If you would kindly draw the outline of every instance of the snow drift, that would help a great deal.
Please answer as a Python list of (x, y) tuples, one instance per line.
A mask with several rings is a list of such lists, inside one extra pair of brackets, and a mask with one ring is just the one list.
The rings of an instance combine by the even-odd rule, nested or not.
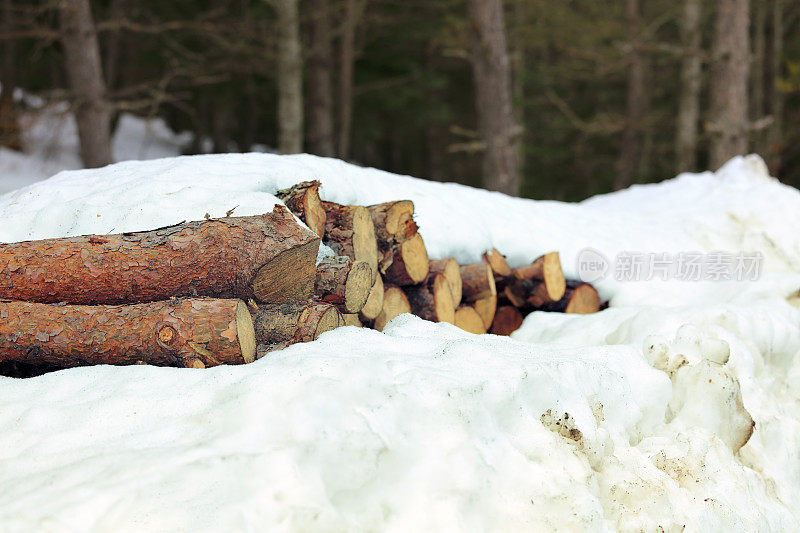
[(433, 183), (306, 155), (247, 154), (188, 157), (121, 163), (102, 169), (67, 172), (0, 197), (0, 241), (146, 229), (211, 216), (256, 214), (272, 208), (275, 191), (306, 179), (321, 179), (323, 197), (336, 202), (367, 204), (406, 198), (415, 202), (419, 227), (432, 259), (453, 255), (461, 262), (476, 261), (485, 249), (496, 246), (517, 267), (550, 250), (559, 250), (567, 275), (576, 276), (576, 256), (588, 246), (610, 257), (619, 252), (743, 251), (763, 254), (761, 279), (752, 282), (600, 281), (597, 286), (613, 307), (593, 316), (532, 313), (512, 339), (468, 334), (446, 324), (433, 324), (404, 314), (382, 333), (349, 327), (327, 333), (313, 343), (292, 346), (250, 365), (196, 370), (141, 367), (72, 369), (28, 380), (2, 379), (0, 422), (0, 525), (9, 530), (458, 530), (578, 529), (595, 531), (794, 530), (800, 516), (794, 502), (800, 498), (800, 363), (800, 311), (789, 303), (800, 285), (800, 244), (793, 229), (800, 226), (800, 193), (769, 177), (759, 157), (736, 158), (717, 172), (690, 175), (572, 204), (523, 200), (452, 184)]

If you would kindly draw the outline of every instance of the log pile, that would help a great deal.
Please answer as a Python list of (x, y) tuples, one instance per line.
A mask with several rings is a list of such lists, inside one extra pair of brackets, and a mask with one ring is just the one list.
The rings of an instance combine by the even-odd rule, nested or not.
[[(223, 364), (246, 364), (291, 344), (312, 341), (328, 331), (344, 326), (367, 327), (381, 331), (394, 317), (407, 312), (435, 322), (447, 322), (472, 333), (507, 335), (519, 328), (526, 313), (536, 310), (588, 314), (601, 308), (597, 292), (590, 284), (564, 279), (557, 251), (548, 253), (523, 266), (512, 269), (500, 251), (488, 249), (480, 262), (460, 265), (454, 258), (430, 259), (414, 219), (414, 202), (403, 200), (368, 206), (342, 205), (319, 198), (320, 182), (311, 180), (277, 192), (286, 205), (259, 216), (223, 218), (189, 222), (149, 231), (0, 244), (0, 367), (28, 368), (19, 374), (37, 375), (36, 367), (48, 370), (89, 364), (141, 364), (202, 368)], [(317, 260), (322, 242), (336, 255)]]

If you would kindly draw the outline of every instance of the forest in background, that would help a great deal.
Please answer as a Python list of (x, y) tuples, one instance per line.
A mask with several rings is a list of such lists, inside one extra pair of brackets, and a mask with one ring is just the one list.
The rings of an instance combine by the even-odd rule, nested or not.
[(765, 158), (772, 173), (791, 185), (800, 186), (800, 4), (786, 0), (569, 0), (170, 0), (0, 0), (0, 145), (21, 148), (18, 115), (23, 110), (8, 88), (17, 87), (50, 101), (70, 101), (78, 116), (84, 162), (89, 166), (107, 163), (111, 153), (102, 146), (121, 111), (165, 119), (175, 131), (193, 131), (195, 140), (185, 153), (248, 151), (257, 144), (286, 154), (301, 151), (343, 159), (395, 172), (519, 193), (528, 197), (576, 200), (636, 183), (658, 181), (684, 170), (713, 169), (735, 153), (757, 152)]

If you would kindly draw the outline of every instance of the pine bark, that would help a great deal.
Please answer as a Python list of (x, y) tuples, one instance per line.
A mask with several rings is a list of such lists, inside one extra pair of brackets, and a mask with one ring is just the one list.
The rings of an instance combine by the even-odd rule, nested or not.
[(519, 141), (520, 127), (515, 123), (512, 101), (510, 64), (508, 55), (502, 0), (468, 0), (471, 34), (471, 57), (479, 135), (485, 146), (483, 154), (483, 186), (488, 189), (495, 190), (514, 196), (519, 193)]
[(336, 305), (338, 309), (344, 313), (352, 314), (361, 311), (367, 301), (372, 285), (372, 272), (369, 266), (364, 261), (354, 261), (345, 256), (336, 256), (323, 259), (316, 267), (315, 295), (322, 301)]
[(355, 31), (358, 17), (356, 0), (344, 0), (344, 17), (342, 23), (342, 33), (340, 39), (339, 73), (338, 138), (338, 158), (346, 160), (350, 157), (350, 143), (353, 108), (353, 77), (355, 57)]
[(324, 237), (326, 218), (326, 214), (319, 196), (319, 192), (320, 182), (316, 180), (298, 183), (290, 188), (277, 191), (275, 195), (284, 202), (289, 210), (297, 216), (315, 233), (320, 237)]
[(298, 224), (284, 206), (276, 206), (273, 212), (259, 216), (226, 218), (184, 223), (151, 231), (110, 235), (93, 235), (6, 244), (0, 244), (0, 298), (51, 303), (102, 304), (146, 302), (185, 296), (210, 296), (228, 298), (256, 299), (264, 302), (279, 303), (309, 298), (313, 295), (316, 257), (320, 238)]
[(89, 0), (60, 0), (57, 4), (61, 31), (66, 73), (75, 99), (75, 115), (80, 143), (81, 160), (86, 168), (104, 167), (112, 162), (110, 126), (111, 120), (110, 107), (106, 99), (106, 90), (102, 71), (98, 40)]
[(332, 202), (321, 202), (326, 214), (325, 232), (326, 242), (338, 255), (344, 255), (358, 261), (365, 261), (373, 271), (373, 283), (378, 274), (378, 255), (377, 242), (373, 223), (367, 208), (362, 206), (354, 206), (337, 204)]
[(779, 175), (781, 165), (784, 140), (783, 134), (784, 114), (784, 95), (779, 86), (779, 80), (783, 77), (784, 45), (784, 0), (773, 0), (772, 7), (772, 44), (770, 69), (771, 73), (770, 94), (770, 113), (773, 118), (768, 134), (769, 154), (768, 161), (770, 169), (775, 175)]
[(0, 360), (11, 360), (36, 364), (48, 364), (64, 367), (99, 364), (128, 365), (140, 363), (162, 366), (178, 366), (199, 368), (224, 364), (242, 364), (254, 361), (256, 347), (251, 316), (242, 300), (192, 298), (122, 306), (106, 305), (91, 306), (75, 305), (59, 305), (12, 301), (0, 301)]
[(682, 23), (680, 28), (683, 45), (686, 49), (681, 62), (681, 87), (677, 120), (676, 149), (677, 172), (692, 171), (696, 170), (697, 163), (698, 129), (700, 113), (700, 96), (702, 80), (702, 66), (701, 57), (702, 35), (701, 31), (702, 9), (701, 0), (684, 0), (684, 5)]
[(272, 0), (277, 14), (278, 51), (277, 66), (278, 96), (278, 147), (280, 152), (284, 154), (300, 153), (303, 149), (303, 93), (302, 82), (303, 62), (299, 30), (298, 0)]
[(307, 64), (308, 82), (307, 86), (308, 102), (308, 144), (310, 152), (320, 156), (331, 157), (335, 156), (334, 143), (333, 112), (333, 95), (332, 72), (333, 61), (331, 23), (331, 8), (329, 0), (308, 0), (308, 11), (311, 17), (310, 26), (310, 38), (311, 44)]
[(747, 92), (750, 56), (749, 35), (749, 0), (716, 0), (717, 9), (714, 36), (711, 88), (711, 126), (710, 165), (712, 169), (716, 169), (734, 156), (746, 153), (749, 123), (747, 114), (748, 106)]

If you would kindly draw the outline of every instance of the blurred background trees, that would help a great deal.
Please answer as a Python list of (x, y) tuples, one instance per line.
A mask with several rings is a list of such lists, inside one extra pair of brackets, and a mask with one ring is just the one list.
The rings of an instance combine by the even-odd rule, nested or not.
[(800, 185), (800, 5), (784, 0), (564, 0), (233, 0), (0, 0), (0, 144), (19, 150), (23, 144), (16, 118), (22, 102), (12, 97), (13, 86), (51, 101), (69, 100), (83, 139), (82, 158), (89, 167), (109, 161), (108, 137), (122, 111), (165, 119), (174, 130), (195, 133), (185, 153), (249, 151), (255, 146), (287, 153), (305, 151), (417, 176), (463, 183), (541, 198), (576, 199), (636, 183), (660, 180), (682, 170), (714, 169), (735, 153), (759, 152), (782, 181)]

